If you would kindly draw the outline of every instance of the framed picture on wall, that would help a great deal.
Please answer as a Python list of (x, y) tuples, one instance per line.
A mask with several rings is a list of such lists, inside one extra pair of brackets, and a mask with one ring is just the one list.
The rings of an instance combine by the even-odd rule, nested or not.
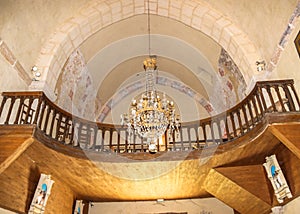
[(297, 36), (296, 37), (295, 41), (294, 41), (298, 54), (300, 59), (300, 31), (299, 31)]

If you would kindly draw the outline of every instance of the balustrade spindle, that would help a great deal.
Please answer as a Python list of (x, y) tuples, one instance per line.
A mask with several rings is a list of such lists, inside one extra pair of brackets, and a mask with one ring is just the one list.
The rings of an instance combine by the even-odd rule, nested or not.
[(164, 138), (165, 148), (166, 152), (168, 149), (168, 131), (165, 131)]
[(245, 105), (242, 106), (242, 110), (244, 117), (244, 118), (246, 125), (245, 123), (247, 131), (251, 130), (250, 129), (248, 119), (247, 113), (245, 107)]
[(133, 152), (136, 152), (137, 136), (138, 135), (133, 135)]
[(240, 111), (242, 110), (239, 108), (236, 115), (237, 115), (239, 126), (240, 133), (243, 135), (245, 133), (244, 130), (244, 126), (242, 122), (241, 115)]
[(80, 135), (80, 122), (74, 119), (74, 137), (73, 142), (74, 140), (74, 146), (76, 147), (80, 147), (80, 141), (79, 143)]
[[(109, 148), (112, 149), (113, 147), (112, 142), (113, 138), (113, 134), (116, 130), (112, 128), (109, 129), (110, 134), (109, 143)], [(105, 128), (104, 130), (103, 128), (102, 133), (101, 146), (103, 143), (103, 148), (104, 146), (104, 138)]]
[[(103, 129), (99, 129), (101, 130), (100, 143), (100, 151), (103, 151), (101, 152), (105, 151), (105, 147), (104, 143), (105, 131), (107, 130)], [(109, 142), (111, 142), (111, 140), (110, 140), (112, 137), (112, 132), (110, 129), (109, 134), (110, 137)], [(111, 149), (111, 143), (109, 143), (109, 149)]]
[(208, 145), (207, 142), (208, 139), (207, 138), (206, 127), (205, 126), (207, 125), (203, 124), (201, 125), (200, 126), (201, 130), (202, 129), (204, 144), (206, 144), (203, 146), (207, 146)]
[(69, 131), (70, 123), (69, 125), (70, 119), (67, 117), (66, 116), (64, 123), (62, 137), (62, 142), (65, 143), (66, 143), (66, 139), (69, 133)]
[(229, 112), (230, 118), (231, 123), (233, 131), (233, 138), (237, 137), (237, 132), (235, 124), (233, 112)]
[(210, 130), (211, 140), (213, 144), (216, 144), (216, 141), (214, 133), (214, 122), (211, 122), (210, 126), (208, 126)]
[(6, 124), (6, 126), (9, 122), (12, 111), (15, 101), (15, 97), (11, 97), (11, 99), (10, 97), (11, 101), (7, 116), (4, 124)]
[(188, 127), (188, 134), (187, 132), (188, 136), (188, 143), (190, 150), (192, 148), (191, 137), (191, 127)]
[(172, 136), (173, 150), (174, 151), (176, 151), (176, 143), (175, 132), (172, 132), (171, 136)]
[(34, 119), (33, 124), (37, 124), (38, 119), (39, 117), (41, 105), (42, 105), (43, 101), (42, 97), (40, 97), (39, 96), (38, 101), (36, 112)]
[(221, 121), (219, 119), (217, 123), (216, 123), (218, 131), (218, 134), (219, 138), (217, 139), (219, 142), (219, 144), (223, 143), (223, 138), (222, 137), (223, 133), (222, 135), (221, 125)]
[(253, 115), (253, 126), (258, 120), (259, 114), (257, 106), (258, 102), (257, 104), (255, 94), (251, 99), (254, 109), (255, 113), (255, 118)]
[[(30, 121), (28, 121), (29, 119), (30, 112), (32, 111), (32, 107), (33, 99), (32, 97), (29, 97), (28, 105), (25, 117), (25, 124), (31, 123), (31, 119), (32, 119), (31, 117)], [(32, 113), (33, 115), (33, 112)], [(32, 115), (31, 116), (32, 118)]]
[(128, 152), (128, 133), (129, 132), (125, 131), (125, 152)]
[(80, 138), (81, 140), (82, 130), (82, 125), (83, 127), (82, 121), (81, 123), (79, 120), (77, 129), (78, 137), (76, 140), (77, 140), (77, 146), (80, 147), (81, 145)]
[(70, 145), (75, 146), (74, 138), (75, 132), (75, 124), (73, 120), (72, 119), (72, 123), (70, 129), (71, 129), (70, 138)]
[(267, 110), (268, 108), (267, 107), (265, 98), (262, 90), (263, 88), (264, 87), (259, 87), (258, 90), (259, 98), (261, 99), (263, 106), (263, 108), (262, 112), (268, 111)]
[[(53, 109), (52, 114), (53, 115), (51, 121), (50, 129), (49, 134), (52, 138), (53, 137), (53, 133), (54, 123), (56, 119), (56, 115), (57, 113), (55, 109)], [(57, 122), (56, 125), (56, 130), (55, 139), (58, 140), (59, 123), (60, 122)], [(60, 113), (57, 114), (61, 115)]]
[(42, 131), (44, 131), (46, 135), (48, 135), (47, 132), (47, 128), (49, 117), (51, 110), (49, 105), (47, 105), (46, 108), (46, 116), (44, 125)]
[(1, 117), (3, 109), (4, 109), (5, 104), (7, 100), (7, 98), (8, 97), (4, 96), (1, 103), (0, 110), (0, 117)]
[(38, 121), (38, 128), (41, 128), (39, 129), (43, 130), (42, 127), (42, 122), (44, 117), (46, 105), (44, 99), (41, 104), (41, 111), (40, 115), (41, 115), (39, 120)]
[(144, 150), (144, 138), (142, 137), (140, 137), (141, 143), (141, 152), (145, 151)]
[(118, 133), (117, 138), (117, 151), (119, 154), (120, 150), (120, 142), (121, 138), (120, 133), (121, 135), (120, 130), (120, 128), (117, 133)]
[(81, 136), (82, 136), (81, 141), (84, 145), (85, 150), (86, 149), (90, 149), (89, 148), (91, 144), (91, 138), (92, 134), (91, 129), (91, 125), (89, 124), (84, 124), (83, 128), (84, 127), (83, 129), (82, 127), (82, 132), (83, 132)]
[(280, 103), (281, 107), (282, 111), (281, 109), (282, 112), (286, 112), (286, 111), (282, 97), (280, 93), (280, 91), (278, 85), (276, 85), (275, 88), (276, 93)]
[(256, 94), (255, 92), (255, 97), (258, 104), (259, 110), (260, 111), (258, 117), (259, 115), (258, 119), (260, 119), (263, 115), (264, 114), (264, 110), (261, 98), (260, 99), (260, 94), (258, 91)]
[(83, 131), (86, 135), (82, 138), (84, 139), (80, 139), (84, 142), (82, 142), (84, 145), (85, 149), (88, 149), (90, 145), (91, 141), (91, 131), (90, 127), (91, 128), (89, 124), (86, 125), (82, 127), (86, 127), (84, 128), (82, 128), (82, 133)]
[(284, 85), (283, 89), (285, 93), (286, 98), (287, 97), (289, 105), (288, 105), (290, 109), (288, 110), (292, 111), (295, 111), (295, 105), (293, 101), (292, 96), (288, 87), (288, 85)]
[[(246, 106), (247, 104), (248, 111), (250, 115), (251, 122), (251, 126), (253, 126), (255, 122), (254, 119), (253, 110), (252, 106), (250, 102), (253, 100), (249, 99), (246, 103), (247, 103)], [(248, 131), (250, 131), (250, 127), (248, 123)]]
[(22, 108), (24, 101), (24, 97), (22, 97), (18, 100), (20, 100), (19, 105), (16, 116), (14, 123), (14, 124), (18, 124), (20, 121), (20, 116)]
[[(92, 134), (93, 137), (92, 148), (94, 151), (96, 144), (97, 140), (98, 128), (97, 126), (93, 126), (93, 130), (92, 128), (93, 132), (93, 136)], [(103, 151), (103, 148), (101, 148), (102, 150), (100, 151)]]
[(196, 138), (196, 146), (198, 150), (200, 148), (199, 144), (200, 142), (199, 135), (198, 126), (196, 127), (194, 127)]
[[(298, 112), (300, 110), (299, 107), (300, 107), (300, 103), (299, 98), (295, 89), (294, 85), (291, 83), (289, 85), (292, 91), (295, 98), (296, 104), (297, 102), (297, 106)], [(291, 102), (294, 106), (295, 108), (291, 111), (296, 111), (296, 107), (295, 106), (294, 101), (295, 100), (291, 99)]]
[(225, 127), (227, 139), (229, 141), (233, 138), (230, 133), (229, 128), (228, 121), (228, 117), (226, 117), (224, 123), (225, 123)]
[[(181, 149), (179, 150), (183, 150), (184, 149), (183, 136), (183, 128), (182, 128), (178, 131), (180, 131), (180, 143)], [(175, 133), (174, 134), (175, 136)]]
[(273, 88), (271, 86), (267, 85), (267, 92), (269, 96), (270, 102), (271, 100), (271, 105), (273, 109), (273, 111), (277, 112), (277, 110), (275, 102), (271, 92), (271, 88)]

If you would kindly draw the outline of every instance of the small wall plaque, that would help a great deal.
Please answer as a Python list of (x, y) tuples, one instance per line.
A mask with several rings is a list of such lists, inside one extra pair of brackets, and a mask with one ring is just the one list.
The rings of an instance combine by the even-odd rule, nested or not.
[(42, 214), (44, 213), (48, 198), (49, 198), (51, 191), (52, 186), (54, 182), (55, 181), (51, 180), (51, 175), (49, 175), (41, 174), (35, 193), (30, 207), (29, 214)]
[(282, 203), (286, 197), (289, 198), (293, 197), (292, 196), (291, 192), (285, 178), (283, 173), (278, 163), (277, 159), (275, 155), (270, 155), (272, 156), (266, 157), (266, 163), (263, 164), (267, 173), (269, 180), (270, 180), (274, 190), (274, 192), (279, 203)]

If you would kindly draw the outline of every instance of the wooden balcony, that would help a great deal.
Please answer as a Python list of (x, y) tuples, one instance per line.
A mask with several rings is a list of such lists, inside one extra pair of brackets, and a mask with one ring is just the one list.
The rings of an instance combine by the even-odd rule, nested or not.
[[(4, 92), (2, 102), (0, 108), (0, 124), (11, 125), (30, 124), (34, 124), (36, 128), (52, 141), (56, 141), (64, 145), (68, 145), (85, 150), (91, 150), (97, 152), (108, 152), (127, 153), (148, 152), (146, 141), (135, 134), (130, 140), (125, 128), (119, 125), (93, 122), (75, 116), (65, 111), (54, 104), (45, 96), (43, 92)], [(210, 118), (184, 123), (182, 123), (179, 133), (169, 136), (167, 130), (163, 138), (161, 144), (158, 144), (158, 152), (167, 151), (187, 151), (211, 147), (222, 144), (231, 142), (246, 134), (254, 128), (257, 124), (261, 122), (267, 113), (272, 113), (299, 112), (299, 99), (295, 91), (293, 84), (293, 80), (281, 80), (279, 81), (270, 81), (258, 82), (250, 93), (244, 100), (234, 107), (220, 114)]]
[(0, 109), (0, 149), (0, 182), (1, 186), (0, 197), (0, 206), (22, 213), (26, 212), (33, 194), (40, 172), (51, 174), (56, 183), (54, 187), (59, 190), (54, 197), (50, 197), (47, 206), (50, 213), (60, 210), (72, 210), (74, 197), (88, 201), (124, 201), (170, 199), (216, 197), (240, 213), (270, 213), (271, 207), (279, 205), (262, 166), (266, 156), (276, 154), (294, 197), (286, 200), (284, 204), (300, 195), (300, 177), (297, 170), (300, 166), (300, 123), (299, 100), (294, 88), (292, 80), (258, 82), (252, 91), (241, 103), (221, 114), (214, 117), (182, 124), (179, 136), (165, 136), (164, 143), (156, 154), (148, 154), (144, 140), (136, 137), (131, 141), (127, 139), (126, 128), (116, 125), (91, 122), (74, 116), (56, 106), (41, 92), (4, 92)]

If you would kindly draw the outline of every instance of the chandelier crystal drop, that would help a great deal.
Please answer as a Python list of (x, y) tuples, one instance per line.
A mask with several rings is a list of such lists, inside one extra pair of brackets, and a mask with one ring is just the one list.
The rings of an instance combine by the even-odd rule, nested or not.
[(121, 115), (121, 121), (122, 125), (127, 125), (127, 130), (130, 135), (134, 133), (147, 140), (150, 152), (156, 150), (156, 146), (158, 139), (162, 137), (168, 128), (171, 135), (174, 131), (178, 131), (180, 126), (179, 117), (180, 116), (175, 114), (175, 109), (174, 102), (167, 100), (166, 96), (164, 93), (161, 98), (155, 88), (155, 70), (157, 69), (156, 60), (156, 56), (150, 56), (143, 62), (146, 76), (146, 91), (143, 93), (138, 101), (133, 98), (130, 108), (129, 113)]

